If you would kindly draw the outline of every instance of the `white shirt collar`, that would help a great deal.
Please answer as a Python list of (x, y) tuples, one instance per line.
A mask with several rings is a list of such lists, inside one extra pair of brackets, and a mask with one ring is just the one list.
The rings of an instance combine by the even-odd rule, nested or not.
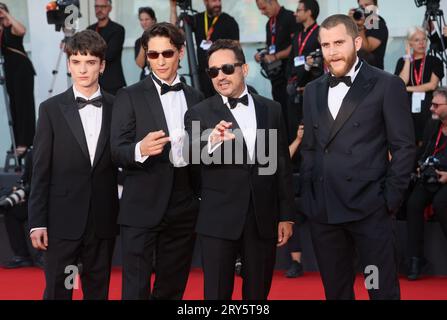
[(101, 96), (101, 89), (99, 85), (98, 84), (98, 89), (92, 96), (88, 97), (87, 97), (80, 92), (76, 89), (75, 85), (72, 86), (73, 90), (75, 99), (79, 97), (87, 100), (91, 100), (97, 97)]
[[(176, 76), (172, 84), (170, 84), (165, 81), (161, 79), (153, 72), (152, 71), (153, 76), (157, 79), (163, 84), (166, 84), (172, 86), (178, 83), (180, 83), (180, 78), (178, 74), (176, 74)], [(160, 85), (155, 81), (154, 82), (154, 83), (160, 92), (161, 89)]]
[[(228, 101), (228, 97), (224, 96), (220, 94), (222, 98), (224, 104), (226, 104), (229, 108)], [(246, 85), (243, 92), (239, 97), (240, 98), (247, 94), (248, 96), (248, 89)]]

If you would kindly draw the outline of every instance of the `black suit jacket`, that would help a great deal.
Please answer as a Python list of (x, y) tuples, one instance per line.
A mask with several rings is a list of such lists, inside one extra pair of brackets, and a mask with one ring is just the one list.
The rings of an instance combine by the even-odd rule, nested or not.
[[(125, 179), (119, 218), (119, 224), (133, 227), (148, 228), (158, 225), (167, 209), (174, 181), (174, 168), (169, 159), (170, 143), (166, 145), (161, 155), (150, 157), (142, 164), (135, 161), (135, 145), (140, 141), (150, 132), (162, 130), (169, 136), (168, 127), (159, 95), (151, 77), (147, 78), (131, 86), (120, 90), (115, 100), (115, 105), (112, 123), (112, 132), (111, 136), (112, 154), (114, 160), (117, 165), (125, 170)], [(203, 99), (203, 95), (192, 87), (185, 85), (184, 92), (188, 108), (192, 107)]]
[[(304, 96), (304, 120), (305, 132), (301, 150), (303, 157), (301, 174), (304, 191), (303, 197), (305, 213), (317, 221), (325, 223), (341, 223), (360, 220), (386, 205), (391, 212), (396, 212), (401, 203), (404, 193), (408, 186), (411, 172), (415, 158), (415, 147), (413, 127), (405, 85), (400, 78), (371, 66), (364, 62), (352, 86), (344, 99), (337, 117), (334, 122), (328, 107), (328, 73), (307, 85)], [(393, 155), (389, 162), (388, 151)]]
[(121, 61), (124, 41), (125, 39), (125, 30), (123, 26), (110, 20), (106, 27), (97, 29), (97, 22), (87, 28), (94, 31), (99, 30), (99, 33), (107, 43), (107, 48), (105, 60), (106, 60), (106, 66), (103, 74), (100, 78), (100, 84), (103, 89), (112, 93), (114, 93), (120, 88), (126, 86), (126, 84)]
[(116, 236), (117, 230), (116, 218), (118, 213), (117, 170), (113, 164), (111, 158), (109, 138), (112, 113), (113, 96), (103, 92), (103, 100), (102, 125), (99, 137), (93, 167), (91, 164), (85, 135), (72, 87), (65, 92), (49, 99), (41, 104), (39, 111), (39, 116), (33, 150), (33, 169), (31, 191), (29, 202), (29, 228), (47, 227), (49, 236), (61, 239), (75, 240), (80, 239), (84, 232), (89, 214), (93, 214), (96, 235), (101, 238), (111, 238)]
[[(244, 141), (242, 148), (245, 160), (243, 164), (236, 163), (234, 149), (242, 149), (235, 144), (243, 142), (242, 132), (236, 140), (225, 142), (213, 153), (226, 148), (233, 148), (233, 155), (232, 164), (223, 164), (223, 157), (220, 161), (222, 164), (202, 164), (201, 177), (201, 202), (196, 231), (201, 234), (225, 239), (236, 240), (241, 236), (251, 200), (253, 205), (260, 236), (264, 238), (273, 238), (277, 236), (278, 221), (292, 221), (296, 211), (294, 206), (291, 168), (285, 129), (279, 104), (256, 94), (252, 94), (255, 105), (257, 124), (257, 129), (277, 129), (277, 156), (277, 170), (272, 175), (260, 175), (258, 170), (269, 166), (256, 158), (251, 164), (246, 161), (247, 149)], [(189, 110), (185, 116), (185, 126), (190, 137), (193, 148), (198, 145), (198, 137), (192, 137), (193, 121), (200, 121), (200, 132), (212, 129), (222, 120), (233, 122), (233, 129), (240, 129), (230, 110), (224, 105), (220, 95), (215, 95)], [(264, 140), (262, 136), (257, 135), (255, 151), (265, 142), (265, 150), (269, 150), (270, 145), (267, 133)], [(207, 148), (207, 141), (202, 141), (201, 148)]]

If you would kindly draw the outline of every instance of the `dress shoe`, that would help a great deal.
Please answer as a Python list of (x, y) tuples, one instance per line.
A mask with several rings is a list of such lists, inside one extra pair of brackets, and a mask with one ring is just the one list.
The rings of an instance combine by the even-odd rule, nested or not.
[(242, 263), (240, 258), (239, 257), (236, 261), (235, 266), (235, 271), (236, 275), (241, 276), (242, 268)]
[(304, 272), (303, 267), (301, 263), (297, 261), (292, 261), (292, 263), (288, 270), (286, 271), (285, 276), (288, 278), (296, 278), (302, 276)]
[(33, 263), (30, 257), (26, 257), (14, 256), (10, 261), (6, 262), (3, 266), (3, 268), (8, 269), (13, 269), (25, 267), (30, 267), (34, 264)]
[(419, 277), (420, 276), (422, 267), (425, 265), (425, 260), (424, 258), (416, 257), (410, 257), (409, 262), (409, 267), (407, 277), (408, 280), (417, 280)]

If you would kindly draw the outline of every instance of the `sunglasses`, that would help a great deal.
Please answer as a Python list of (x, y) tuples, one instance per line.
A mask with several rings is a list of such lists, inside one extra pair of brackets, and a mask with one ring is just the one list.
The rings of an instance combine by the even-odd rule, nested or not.
[(243, 63), (235, 63), (233, 64), (225, 64), (223, 65), (219, 68), (215, 67), (207, 68), (206, 71), (210, 78), (216, 78), (218, 75), (220, 70), (222, 70), (223, 73), (227, 75), (230, 75), (234, 73), (235, 71), (235, 67), (238, 67), (243, 65)]
[(150, 59), (158, 59), (158, 58), (160, 54), (165, 58), (171, 58), (174, 56), (175, 52), (174, 50), (167, 50), (162, 52), (152, 51), (148, 51), (147, 53), (147, 57)]
[(436, 109), (440, 106), (447, 105), (447, 104), (444, 104), (432, 103), (432, 107), (435, 109)]

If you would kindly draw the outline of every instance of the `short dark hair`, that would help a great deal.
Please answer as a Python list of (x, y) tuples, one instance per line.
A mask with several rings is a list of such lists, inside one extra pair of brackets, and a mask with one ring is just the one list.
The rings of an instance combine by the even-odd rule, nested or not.
[(330, 16), (324, 20), (320, 27), (320, 31), (321, 33), (321, 29), (330, 29), (342, 24), (344, 25), (349, 35), (351, 35), (353, 39), (357, 38), (359, 35), (359, 31), (357, 25), (354, 20), (350, 17), (346, 15), (342, 14), (336, 14), (331, 16)]
[(239, 41), (227, 39), (219, 39), (213, 43), (207, 52), (207, 59), (208, 63), (212, 54), (219, 50), (229, 50), (233, 51), (237, 61), (241, 63), (246, 63), (245, 56)]
[(154, 10), (150, 7), (140, 7), (138, 10), (138, 16), (139, 16), (143, 13), (145, 13), (149, 15), (155, 22), (157, 21), (156, 16)]
[[(378, 4), (378, 0), (373, 0), (374, 5), (377, 6)], [(356, 1), (359, 2), (359, 0)]]
[(89, 54), (96, 57), (100, 58), (101, 61), (105, 60), (105, 56), (107, 47), (105, 40), (96, 32), (92, 30), (85, 30), (75, 34), (75, 35), (67, 40), (65, 47), (65, 51), (68, 59), (70, 56), (78, 54), (85, 55)]
[(310, 10), (312, 14), (312, 18), (316, 21), (319, 15), (320, 9), (318, 2), (315, 0), (300, 0), (299, 3), (302, 3), (304, 6), (305, 10)]
[(162, 23), (157, 23), (143, 33), (141, 40), (142, 46), (146, 52), (148, 49), (148, 43), (150, 39), (158, 36), (163, 37), (169, 38), (171, 43), (179, 50), (184, 46), (185, 41), (185, 37), (182, 31), (174, 25), (170, 23), (166, 22), (160, 22)]
[(0, 8), (4, 9), (8, 14), (9, 12), (9, 10), (6, 4), (1, 2), (0, 3)]

